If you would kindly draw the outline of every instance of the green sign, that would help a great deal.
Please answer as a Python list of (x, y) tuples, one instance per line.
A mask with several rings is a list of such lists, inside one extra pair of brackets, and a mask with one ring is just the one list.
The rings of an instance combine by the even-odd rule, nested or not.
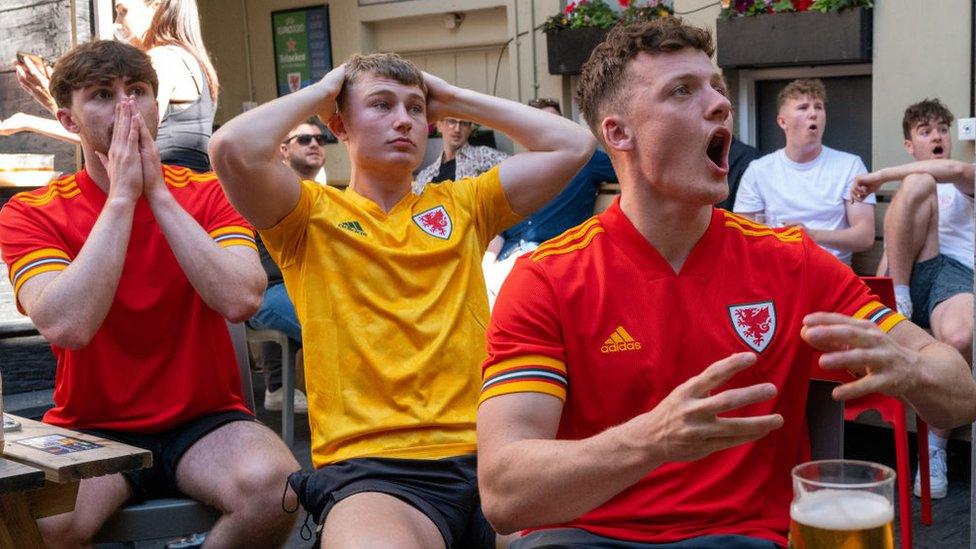
[(332, 67), (331, 49), (329, 28), (328, 5), (282, 11), (272, 13), (272, 25), (274, 44), (277, 88), (279, 96), (286, 95), (321, 79)]

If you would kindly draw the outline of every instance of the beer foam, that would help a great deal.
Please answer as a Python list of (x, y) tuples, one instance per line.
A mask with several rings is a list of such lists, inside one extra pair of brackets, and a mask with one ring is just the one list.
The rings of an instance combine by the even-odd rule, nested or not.
[(799, 523), (817, 528), (837, 530), (858, 530), (876, 528), (894, 520), (894, 510), (887, 498), (878, 494), (864, 491), (824, 489), (806, 494), (791, 506), (791, 518)]

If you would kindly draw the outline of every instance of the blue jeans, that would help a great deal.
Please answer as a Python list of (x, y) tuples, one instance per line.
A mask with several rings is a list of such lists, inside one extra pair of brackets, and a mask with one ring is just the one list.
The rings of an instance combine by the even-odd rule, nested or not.
[[(302, 341), (301, 327), (298, 322), (296, 312), (283, 283), (278, 283), (269, 286), (266, 290), (261, 307), (248, 322), (255, 329), (271, 329), (283, 332), (300, 348)], [(265, 374), (266, 385), (271, 390), (277, 390), (281, 385), (281, 360), (268, 360), (272, 356), (279, 356), (277, 346), (272, 343), (264, 343), (261, 354), (261, 361)]]

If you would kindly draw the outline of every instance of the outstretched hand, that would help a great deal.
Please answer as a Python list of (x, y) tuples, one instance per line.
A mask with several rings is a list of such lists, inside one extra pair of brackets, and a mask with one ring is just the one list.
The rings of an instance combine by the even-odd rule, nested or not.
[(783, 425), (783, 417), (779, 414), (742, 417), (719, 417), (724, 413), (774, 398), (778, 389), (771, 383), (762, 383), (746, 387), (730, 389), (715, 394), (711, 392), (730, 380), (733, 376), (756, 362), (756, 355), (752, 353), (737, 353), (712, 364), (702, 372), (677, 387), (651, 411), (639, 416), (649, 441), (662, 453), (662, 461), (692, 461), (718, 451), (756, 440)]
[(52, 114), (56, 114), (57, 106), (49, 90), (51, 72), (51, 68), (26, 56), (24, 63), (16, 59), (13, 63), (19, 86), (26, 91), (39, 103)]
[(833, 391), (833, 397), (838, 400), (849, 400), (877, 392), (895, 396), (903, 395), (913, 387), (920, 360), (918, 354), (899, 345), (872, 322), (834, 313), (820, 313), (806, 315), (800, 336), (810, 345), (824, 353), (820, 359), (820, 366), (826, 369), (846, 369), (859, 379), (836, 387)]
[(876, 192), (882, 185), (890, 180), (882, 175), (882, 170), (869, 173), (859, 174), (854, 178), (851, 189), (851, 202), (862, 202), (872, 193)]

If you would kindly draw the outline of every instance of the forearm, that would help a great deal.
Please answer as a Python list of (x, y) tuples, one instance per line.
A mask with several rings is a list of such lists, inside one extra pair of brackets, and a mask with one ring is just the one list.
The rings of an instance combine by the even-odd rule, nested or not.
[(84, 245), (67, 269), (48, 282), (26, 310), (41, 334), (53, 344), (63, 348), (76, 349), (87, 345), (100, 327), (112, 305), (124, 265), (134, 215), (135, 201), (110, 199), (105, 204)]
[(821, 245), (845, 251), (856, 252), (864, 251), (871, 248), (874, 243), (873, 227), (862, 227), (856, 226), (843, 229), (830, 230), (824, 229), (806, 229), (809, 236), (816, 242)]
[(523, 440), (510, 443), (498, 449), (490, 459), (480, 458), (479, 477), (484, 512), (495, 529), (504, 534), (522, 529), (566, 522), (594, 509), (633, 484), (659, 465), (633, 443), (635, 437), (627, 435), (629, 422), (584, 440)]
[(913, 174), (929, 174), (939, 183), (950, 183), (958, 185), (968, 185), (970, 194), (973, 189), (974, 165), (956, 160), (948, 159), (931, 159), (898, 166), (890, 167), (879, 170), (879, 174), (883, 180), (888, 181), (901, 180)]
[[(318, 112), (334, 112), (336, 108), (336, 92), (319, 82), (238, 115), (225, 124), (213, 135), (210, 146), (211, 156), (217, 164), (228, 164), (259, 165), (271, 162), (280, 162), (279, 147), (291, 129)], [(222, 179), (222, 183), (228, 183)]]
[(240, 257), (219, 246), (215, 240), (199, 225), (193, 217), (176, 202), (167, 190), (161, 190), (149, 200), (154, 215), (181, 268), (194, 288), (207, 305), (232, 322), (239, 322), (250, 318), (260, 306), (267, 280), (259, 265), (242, 261)]
[(541, 152), (566, 151), (572, 154), (580, 154), (585, 151), (587, 160), (593, 148), (593, 137), (587, 129), (565, 118), (556, 116), (528, 106), (462, 88), (453, 88), (456, 90), (451, 102), (444, 106), (444, 116), (468, 119), (502, 132), (530, 151)]
[(937, 428), (953, 428), (976, 420), (976, 386), (973, 382), (967, 363), (958, 352), (946, 345), (938, 342), (933, 342), (918, 351), (919, 361), (916, 366), (916, 379), (911, 388), (903, 395), (924, 421)]
[(80, 139), (78, 135), (70, 132), (64, 128), (58, 120), (45, 118), (32, 115), (22, 114), (22, 125), (18, 131), (28, 131), (73, 144), (80, 144)]

